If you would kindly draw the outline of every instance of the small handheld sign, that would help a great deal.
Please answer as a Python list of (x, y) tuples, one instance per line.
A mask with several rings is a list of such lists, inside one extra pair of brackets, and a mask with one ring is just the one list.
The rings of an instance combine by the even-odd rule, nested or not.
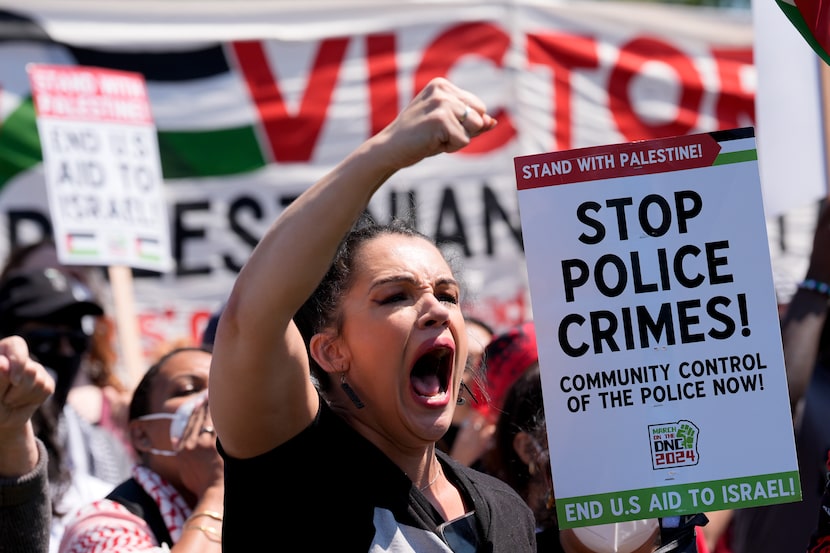
[(59, 258), (64, 264), (99, 265), (120, 265), (165, 272), (172, 267), (167, 213), (156, 134), (143, 76), (137, 73), (89, 67), (32, 64), (27, 68), (31, 82), (43, 155), (47, 190)]
[(733, 130), (517, 157), (514, 161), (534, 320), (536, 325), (558, 521), (565, 528), (799, 501), (801, 493), (753, 129)]

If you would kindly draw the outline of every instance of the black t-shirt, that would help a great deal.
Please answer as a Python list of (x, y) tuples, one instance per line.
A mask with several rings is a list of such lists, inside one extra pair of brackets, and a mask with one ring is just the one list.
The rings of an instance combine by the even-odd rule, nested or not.
[[(452, 551), (435, 531), (444, 520), (406, 475), (372, 444), (351, 428), (321, 400), (320, 412), (312, 425), (285, 444), (254, 458), (236, 459), (219, 450), (225, 460), (225, 512), (223, 526), (223, 551), (240, 552), (285, 550), (287, 544), (294, 544), (297, 551), (373, 552), (389, 550), (420, 553)], [(502, 481), (460, 465), (439, 450), (438, 456), (447, 477), (460, 490), (469, 511), (474, 511), (474, 526), (479, 542), (478, 552), (533, 553), (536, 549), (533, 513), (518, 494)]]

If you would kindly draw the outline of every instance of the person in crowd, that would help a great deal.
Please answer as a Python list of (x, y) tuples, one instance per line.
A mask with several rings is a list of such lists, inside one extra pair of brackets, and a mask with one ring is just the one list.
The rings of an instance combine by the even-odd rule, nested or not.
[(468, 356), (467, 367), (462, 378), (462, 392), (456, 406), (452, 423), (447, 432), (436, 445), (457, 461), (468, 466), (475, 466), (485, 451), (491, 447), (495, 425), (489, 422), (474, 406), (486, 401), (482, 391), (484, 379), (481, 367), (485, 348), (494, 334), (493, 328), (481, 319), (467, 316), (465, 320), (468, 336)]
[(42, 365), (30, 358), (26, 342), (17, 335), (0, 339), (0, 553), (45, 553), (49, 547), (51, 515), (51, 502), (48, 485), (47, 467), (48, 457), (44, 445), (35, 435), (31, 418), (37, 410), (54, 392), (55, 382)]
[(211, 408), (226, 469), (225, 512), (222, 543), (226, 551), (258, 551), (277, 541), (298, 540), (308, 551), (481, 551), (524, 553), (536, 550), (533, 514), (519, 495), (503, 482), (454, 461), (435, 446), (450, 426), (468, 356), (467, 333), (461, 308), (461, 288), (450, 266), (434, 242), (401, 223), (359, 224), (373, 193), (394, 173), (434, 154), (459, 150), (496, 125), (479, 98), (440, 77), (429, 82), (390, 124), (359, 147), (288, 206), (266, 231), (237, 277), (219, 322), (214, 345), (210, 387)]
[(480, 467), (484, 471), (504, 481), (517, 491), (533, 511), (536, 520), (537, 550), (555, 553), (561, 551), (554, 504), (539, 366), (535, 327), (531, 321), (526, 321), (492, 337), (484, 352), (484, 367), (488, 401), (483, 410), (496, 427), (492, 447), (483, 454)]
[(821, 508), (827, 472), (825, 463), (830, 442), (830, 400), (830, 325), (828, 321), (830, 294), (830, 202), (824, 198), (814, 232), (812, 247), (804, 280), (789, 301), (782, 318), (782, 343), (795, 432), (795, 438), (802, 492), (802, 501), (736, 510), (733, 514), (731, 528), (731, 549), (733, 553), (800, 553), (804, 551), (810, 538), (816, 527), (816, 514)]
[[(96, 317), (90, 336), (90, 344), (77, 375), (69, 390), (67, 401), (76, 414), (92, 425), (112, 433), (132, 455), (126, 432), (127, 408), (132, 394), (118, 374), (118, 356), (115, 344), (115, 321), (105, 313)], [(12, 249), (0, 274), (0, 280), (13, 271), (54, 268), (65, 272), (88, 288), (98, 304), (104, 307), (109, 293), (109, 288), (101, 272), (101, 267), (65, 265), (60, 262), (54, 240), (49, 237)], [(118, 481), (124, 475), (115, 475)]]
[(83, 506), (69, 519), (60, 544), (60, 553), (113, 553), (171, 551), (176, 553), (220, 551), (223, 514), (224, 480), (224, 464), (218, 453), (206, 395), (209, 377), (211, 353), (201, 347), (181, 347), (168, 352), (149, 368), (135, 389), (129, 408), (129, 428), (133, 446), (140, 456), (140, 462), (134, 466), (131, 477), (119, 485), (105, 498)]
[(86, 287), (67, 273), (51, 268), (10, 271), (0, 283), (0, 337), (19, 335), (26, 341), (31, 356), (46, 367), (55, 378), (55, 393), (34, 414), (33, 423), (37, 437), (45, 444), (49, 459), (48, 468), (53, 507), (51, 550), (55, 552), (63, 527), (65, 514), (76, 506), (104, 496), (115, 484), (128, 475), (133, 461), (129, 451), (110, 433), (89, 424), (67, 403), (69, 393), (90, 346), (90, 319), (101, 315), (104, 311)]
[(490, 420), (495, 424), (499, 418), (505, 397), (510, 387), (526, 369), (538, 362), (537, 340), (535, 326), (532, 321), (524, 321), (493, 337), (486, 347), (483, 356), (485, 381), (487, 400), (479, 403), (475, 407)]
[(468, 367), (478, 369), (480, 368), (483, 358), (485, 348), (492, 338), (495, 332), (491, 325), (478, 317), (466, 316), (465, 321), (469, 338), (468, 349)]
[(497, 421), (493, 448), (484, 457), (482, 467), (485, 471), (503, 480), (516, 490), (533, 510), (536, 522), (537, 540), (537, 552), (564, 553), (559, 538), (559, 527), (557, 523), (550, 466), (550, 461), (538, 361), (533, 359), (522, 370), (506, 390)]
[(484, 352), (486, 383), (489, 400), (484, 409), (486, 416), (495, 425), (494, 446), (483, 455), (481, 469), (506, 482), (518, 492), (534, 512), (537, 535), (537, 551), (555, 553), (564, 551), (559, 540), (559, 529), (556, 518), (539, 366), (535, 327), (532, 321), (526, 321), (492, 337)]
[(480, 365), (476, 370), (479, 376), (466, 387), (473, 399), (470, 406), (464, 412), (466, 417), (459, 427), (458, 434), (450, 454), (462, 463), (482, 470), (481, 462), (494, 445), (494, 436), (501, 406), (506, 392), (510, 385), (520, 375), (522, 370), (538, 359), (535, 330), (531, 321), (514, 326), (497, 336), (491, 331), (478, 360)]
[(129, 401), (132, 392), (116, 373), (117, 352), (115, 348), (115, 324), (113, 319), (105, 315), (97, 318), (90, 339), (90, 346), (87, 357), (82, 364), (81, 368), (68, 394), (67, 403), (87, 422), (97, 429), (110, 433), (126, 449), (132, 460), (135, 460), (135, 453), (130, 443), (127, 430), (127, 420)]

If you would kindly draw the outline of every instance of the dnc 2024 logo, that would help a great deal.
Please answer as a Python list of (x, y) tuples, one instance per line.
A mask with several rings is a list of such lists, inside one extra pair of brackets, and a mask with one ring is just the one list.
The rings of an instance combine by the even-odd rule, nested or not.
[(691, 421), (685, 420), (674, 422), (649, 425), (648, 430), (650, 442), (653, 469), (662, 469), (696, 465), (699, 461), (698, 450), (698, 443), (699, 429)]

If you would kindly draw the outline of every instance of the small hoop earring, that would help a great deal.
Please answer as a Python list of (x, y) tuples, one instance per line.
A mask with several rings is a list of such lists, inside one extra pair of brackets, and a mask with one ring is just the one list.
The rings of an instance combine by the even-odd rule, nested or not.
[(344, 392), (350, 399), (357, 409), (361, 409), (365, 407), (364, 403), (361, 400), (354, 390), (346, 381), (346, 370), (341, 373), (341, 381), (340, 385)]

